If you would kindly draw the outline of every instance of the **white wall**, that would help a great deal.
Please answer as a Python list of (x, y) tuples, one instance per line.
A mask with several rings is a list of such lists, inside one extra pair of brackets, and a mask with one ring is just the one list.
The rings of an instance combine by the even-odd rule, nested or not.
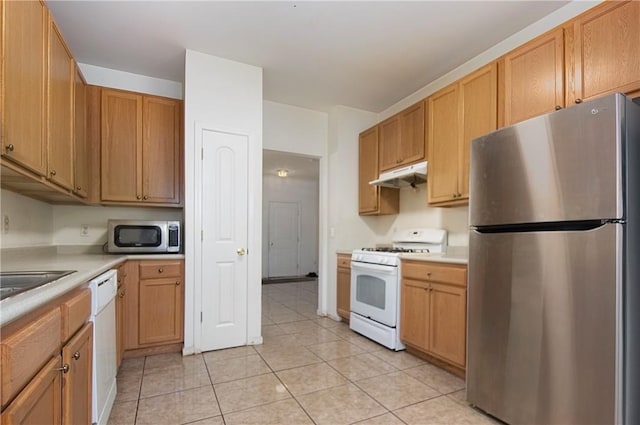
[[(53, 241), (52, 237), (53, 229), (53, 207), (49, 204), (29, 198), (7, 190), (2, 189), (0, 192), (0, 218), (0, 248), (43, 246), (52, 245)], [(9, 216), (9, 231), (4, 234), (4, 216)]]
[(264, 122), (264, 149), (294, 153), (320, 158), (326, 155), (327, 151), (328, 115), (325, 113), (264, 100), (263, 104)]
[[(107, 242), (107, 220), (112, 219), (170, 220), (176, 220), (183, 221), (181, 209), (171, 208), (149, 208), (101, 206), (76, 206), (58, 205), (53, 207), (53, 245), (102, 245)], [(88, 225), (88, 234), (84, 237), (80, 231), (82, 225)]]
[[(185, 251), (186, 258), (185, 279), (185, 330), (184, 353), (188, 354), (199, 351), (200, 333), (199, 321), (194, 320), (199, 314), (200, 285), (197, 265), (200, 260), (195, 257), (196, 241), (195, 234), (200, 232), (195, 223), (200, 223), (201, 212), (194, 206), (202, 184), (196, 179), (200, 157), (195, 131), (196, 125), (240, 131), (244, 134), (250, 134), (248, 178), (249, 188), (249, 214), (248, 253), (261, 251), (262, 179), (262, 134), (263, 130), (262, 69), (190, 50), (186, 50), (185, 63), (184, 107), (185, 115)], [(248, 255), (248, 340), (249, 344), (261, 342), (261, 255)]]
[(314, 180), (287, 177), (283, 178), (273, 175), (263, 175), (263, 232), (262, 255), (262, 277), (268, 277), (269, 253), (269, 241), (268, 237), (269, 223), (269, 203), (273, 201), (298, 203), (299, 207), (300, 226), (299, 243), (299, 274), (304, 275), (310, 272), (318, 272), (318, 215), (319, 211), (318, 196), (318, 182)]

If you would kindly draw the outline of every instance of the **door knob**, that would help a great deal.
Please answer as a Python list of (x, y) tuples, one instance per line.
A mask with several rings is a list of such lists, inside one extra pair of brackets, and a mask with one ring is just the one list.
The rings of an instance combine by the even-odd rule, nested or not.
[(246, 252), (244, 248), (239, 248), (236, 250), (237, 254), (237, 255), (241, 256), (245, 255)]

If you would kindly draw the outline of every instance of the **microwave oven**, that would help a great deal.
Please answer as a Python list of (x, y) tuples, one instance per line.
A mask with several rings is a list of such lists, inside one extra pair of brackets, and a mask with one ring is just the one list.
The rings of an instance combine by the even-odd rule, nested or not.
[(108, 220), (108, 234), (107, 251), (110, 253), (179, 253), (181, 248), (181, 226), (179, 221), (160, 221), (138, 220)]

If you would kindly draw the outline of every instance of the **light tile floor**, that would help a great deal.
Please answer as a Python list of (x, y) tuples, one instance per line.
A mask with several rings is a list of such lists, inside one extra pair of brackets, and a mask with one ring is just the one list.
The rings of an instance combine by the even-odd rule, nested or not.
[(320, 425), (359, 424), (494, 424), (499, 423), (465, 404), (463, 380), (405, 352), (393, 352), (353, 332), (343, 323), (316, 316), (317, 282), (300, 282), (263, 285), (263, 332), (264, 344), (216, 351), (185, 357), (178, 354), (165, 354), (125, 360), (118, 373), (118, 393), (108, 425), (161, 424), (235, 425), (240, 424), (316, 424)]

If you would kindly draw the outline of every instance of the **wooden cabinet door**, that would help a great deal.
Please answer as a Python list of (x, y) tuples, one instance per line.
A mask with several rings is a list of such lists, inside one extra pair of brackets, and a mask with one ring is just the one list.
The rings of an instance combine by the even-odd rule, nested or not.
[(62, 362), (64, 367), (68, 366), (68, 371), (63, 374), (62, 410), (63, 414), (62, 423), (66, 425), (91, 424), (92, 386), (93, 335), (93, 323), (89, 322), (85, 324), (63, 348), (62, 353)]
[(378, 178), (378, 128), (377, 126), (360, 134), (359, 141), (359, 213), (363, 214), (375, 212), (378, 208), (378, 186), (369, 185), (369, 182)]
[(180, 119), (181, 101), (151, 96), (144, 96), (143, 105), (143, 131), (142, 166), (143, 188), (143, 200), (148, 202), (180, 204), (180, 172), (181, 168)]
[(429, 351), (429, 336), (428, 338), (430, 316), (429, 289), (428, 283), (409, 279), (402, 279), (401, 296), (401, 308), (400, 337), (403, 342), (424, 351)]
[(460, 119), (458, 106), (459, 102), (458, 83), (449, 86), (437, 92), (428, 98), (428, 151), (429, 163), (428, 190), (428, 203), (436, 203), (449, 201), (457, 198), (458, 188), (458, 169), (459, 127)]
[(37, 1), (0, 1), (2, 33), (1, 54), (2, 103), (1, 126), (2, 155), (40, 175), (46, 175), (46, 81), (49, 13), (44, 3)]
[(452, 362), (464, 368), (466, 356), (466, 289), (459, 286), (431, 283), (429, 317), (429, 351), (445, 360)]
[(405, 165), (417, 162), (425, 159), (426, 142), (425, 129), (425, 101), (422, 101), (402, 111), (399, 115), (400, 125), (400, 140), (399, 155), (400, 165)]
[(561, 27), (521, 46), (504, 56), (504, 117), (505, 125), (510, 125), (554, 110), (558, 107), (564, 107), (564, 35)]
[(472, 140), (497, 128), (497, 66), (495, 62), (472, 73), (460, 81), (460, 105), (462, 111), (458, 169), (458, 199), (469, 199), (469, 181), (470, 145)]
[(347, 321), (349, 321), (350, 313), (350, 290), (351, 282), (350, 275), (351, 273), (350, 268), (341, 267), (341, 263), (350, 263), (350, 259), (349, 256), (338, 256), (337, 280), (337, 314)]
[(142, 96), (137, 94), (115, 90), (103, 89), (101, 104), (101, 200), (106, 201), (117, 201), (134, 202), (142, 200)]
[(612, 1), (603, 4), (583, 14), (573, 24), (574, 34), (574, 94), (570, 101), (585, 100), (612, 92), (629, 93), (640, 89), (640, 1)]
[(401, 125), (399, 115), (395, 115), (379, 124), (379, 135), (378, 133), (379, 141), (378, 163), (379, 167), (374, 178), (378, 178), (380, 172), (392, 169), (400, 165), (400, 149)]
[(182, 325), (184, 310), (182, 277), (140, 280), (139, 293), (139, 345), (179, 341), (182, 339)]
[(138, 335), (139, 323), (139, 267), (140, 261), (127, 261), (124, 266), (125, 275), (124, 284), (124, 289), (122, 300), (124, 321), (123, 326), (123, 351), (133, 349), (139, 348)]
[(73, 147), (74, 143), (73, 136), (73, 108), (75, 100), (73, 95), (74, 85), (74, 62), (57, 27), (50, 17), (49, 34), (48, 98), (48, 136), (47, 140), (48, 152), (48, 179), (66, 189), (73, 190)]
[(74, 192), (79, 196), (85, 198), (88, 196), (89, 184), (88, 179), (89, 157), (87, 151), (87, 114), (86, 85), (77, 66), (76, 65), (74, 75), (74, 144)]
[(126, 263), (121, 265), (117, 269), (117, 281), (116, 312), (116, 357), (117, 367), (119, 368), (122, 360), (125, 344), (125, 325), (126, 321), (125, 310), (126, 312), (125, 303), (125, 298), (127, 289), (126, 284)]
[(57, 425), (61, 423), (61, 357), (57, 356), (46, 363), (40, 371), (1, 414), (2, 421), (2, 425)]

